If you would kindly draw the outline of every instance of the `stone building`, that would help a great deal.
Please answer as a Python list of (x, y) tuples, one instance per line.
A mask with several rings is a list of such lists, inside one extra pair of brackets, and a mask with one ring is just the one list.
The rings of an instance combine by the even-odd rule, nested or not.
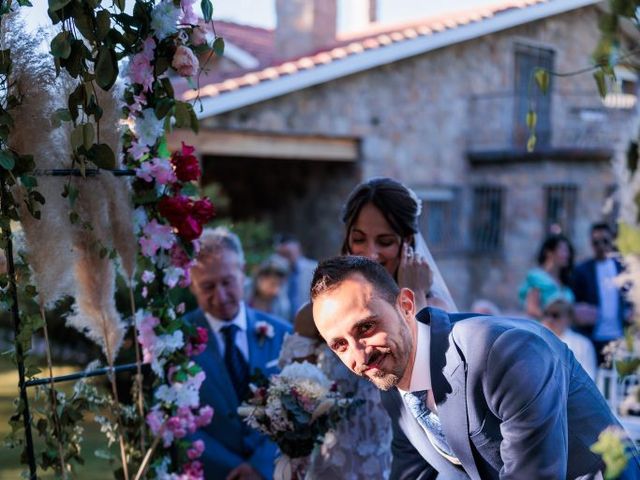
[[(335, 35), (335, 0), (277, 0), (278, 25), (275, 31), (220, 22), (215, 30), (227, 40), (227, 54), (200, 83), (199, 90), (183, 90), (183, 99), (199, 98), (200, 134), (194, 137), (184, 133), (202, 155), (205, 181), (220, 182), (231, 201), (233, 218), (268, 218), (277, 230), (298, 234), (313, 257), (321, 258), (338, 252), (343, 231), (339, 219), (340, 208), (351, 188), (362, 179), (382, 175), (395, 177), (414, 189), (423, 200), (422, 230), (461, 309), (477, 298), (488, 298), (507, 310), (518, 309), (517, 286), (533, 263), (540, 242), (553, 225), (572, 238), (580, 258), (589, 254), (588, 225), (603, 218), (603, 207), (614, 186), (611, 160), (625, 151), (636, 126), (636, 76), (621, 68), (609, 95), (602, 101), (590, 73), (569, 77), (552, 77), (548, 95), (542, 95), (531, 78), (536, 66), (556, 72), (574, 72), (588, 66), (598, 38), (599, 2), (583, 0), (505, 0), (503, 4), (391, 26), (372, 22), (364, 31)], [(538, 113), (537, 145), (534, 153), (527, 153), (526, 113), (533, 102)], [(629, 45), (637, 40), (629, 28)]]

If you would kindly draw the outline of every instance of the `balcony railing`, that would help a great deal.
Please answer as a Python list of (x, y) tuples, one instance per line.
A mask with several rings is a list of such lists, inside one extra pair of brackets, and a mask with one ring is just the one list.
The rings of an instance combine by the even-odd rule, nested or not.
[[(537, 99), (537, 125), (535, 131), (537, 139), (534, 155), (583, 158), (609, 157), (619, 142), (629, 138), (633, 124), (632, 120), (638, 112), (635, 102), (625, 97), (625, 102), (616, 103), (612, 97), (603, 102), (597, 95), (583, 94), (566, 95), (555, 93)], [(469, 104), (468, 144), (467, 149), (469, 158), (473, 161), (505, 159), (531, 156), (526, 149), (529, 132), (526, 123), (526, 114), (529, 103), (526, 97), (510, 93), (470, 97)], [(628, 108), (612, 108), (604, 104), (610, 105), (623, 106)]]

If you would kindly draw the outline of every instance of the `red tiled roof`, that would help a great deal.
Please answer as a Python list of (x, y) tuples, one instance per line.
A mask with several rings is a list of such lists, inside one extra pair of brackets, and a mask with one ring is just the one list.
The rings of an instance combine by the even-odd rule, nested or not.
[(265, 82), (330, 63), (371, 50), (384, 48), (385, 46), (435, 34), (485, 20), (515, 9), (522, 9), (539, 4), (548, 3), (553, 0), (505, 0), (493, 5), (485, 6), (393, 25), (373, 24), (364, 31), (338, 36), (335, 43), (306, 55), (280, 62), (275, 61), (274, 31), (224, 22), (216, 22), (216, 33), (240, 48), (244, 48), (258, 59), (260, 64), (257, 68), (248, 71), (238, 70), (221, 74), (214, 72), (200, 78), (200, 88), (185, 91), (182, 95), (183, 100), (192, 100), (196, 98), (212, 97), (231, 91)]

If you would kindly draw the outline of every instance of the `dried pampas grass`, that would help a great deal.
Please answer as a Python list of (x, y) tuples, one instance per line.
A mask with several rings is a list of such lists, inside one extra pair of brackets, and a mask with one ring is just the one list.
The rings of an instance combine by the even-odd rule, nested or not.
[(99, 178), (76, 178), (73, 182), (78, 190), (77, 211), (81, 219), (91, 218), (91, 230), (78, 225), (74, 228), (73, 243), (75, 254), (74, 274), (76, 287), (74, 312), (67, 319), (68, 324), (80, 330), (101, 346), (110, 364), (112, 364), (123, 339), (126, 328), (115, 307), (114, 297), (115, 293), (115, 268), (113, 262), (101, 251), (102, 247), (111, 247), (108, 242), (110, 238), (109, 211), (104, 182)]
[[(16, 126), (9, 138), (9, 147), (21, 154), (33, 154), (38, 169), (59, 168), (70, 159), (68, 133), (61, 129), (53, 130), (50, 119), (54, 111), (62, 106), (62, 97), (56, 92), (60, 87), (60, 81), (56, 79), (49, 56), (39, 48), (39, 43), (33, 36), (25, 35), (25, 26), (19, 15), (13, 13), (7, 18), (3, 35), (4, 47), (12, 50), (13, 72), (11, 80), (14, 84), (13, 92), (22, 97), (22, 103), (11, 112)], [(67, 201), (60, 196), (65, 180), (59, 177), (38, 177), (38, 189), (47, 201), (41, 208), (42, 218), (38, 220), (33, 218), (27, 210), (23, 200), (27, 193), (20, 187), (16, 187), (13, 192), (19, 202), (21, 223), (25, 234), (25, 249), (39, 293), (40, 303), (49, 306), (62, 297), (73, 293), (73, 280), (70, 266), (73, 261), (70, 231), (67, 218)]]
[[(135, 236), (133, 221), (134, 216), (129, 181), (125, 176), (117, 178), (105, 173), (99, 177), (104, 186), (108, 200), (108, 215), (111, 226), (111, 239), (115, 248), (119, 255), (124, 278), (131, 284), (135, 272), (137, 249), (137, 240)], [(98, 91), (98, 99), (103, 111), (100, 133), (101, 137), (100, 141), (109, 145), (116, 154), (117, 161), (116, 165), (118, 169), (122, 167), (118, 153), (120, 149), (120, 132), (118, 128), (120, 124), (121, 115), (118, 101), (116, 99), (122, 97), (117, 85), (111, 92)]]
[[(120, 256), (123, 272), (130, 283), (134, 274), (137, 243), (134, 232), (130, 188), (126, 178), (115, 178), (109, 173), (102, 173), (98, 176), (86, 178), (76, 177), (71, 178), (46, 176), (38, 177), (38, 189), (46, 199), (40, 221), (30, 216), (22, 200), (27, 193), (20, 187), (16, 187), (15, 194), (21, 200), (21, 221), (25, 236), (25, 249), (39, 293), (41, 305), (50, 306), (65, 295), (74, 295), (76, 302), (73, 313), (68, 317), (68, 324), (82, 331), (101, 346), (110, 363), (114, 360), (125, 333), (125, 327), (115, 307), (115, 264), (100, 252), (102, 246), (109, 248), (115, 247)], [(22, 104), (12, 111), (16, 126), (10, 137), (10, 147), (21, 154), (33, 154), (37, 170), (46, 170), (71, 167), (70, 122), (54, 129), (51, 119), (55, 110), (66, 107), (66, 94), (76, 85), (64, 74), (56, 78), (50, 57), (40, 47), (34, 36), (23, 34), (26, 30), (18, 15), (10, 15), (2, 40), (13, 51), (15, 92), (21, 96)], [(98, 89), (98, 100), (103, 110), (99, 131), (99, 142), (108, 144), (118, 157), (120, 133), (119, 129), (120, 110), (116, 96), (119, 91), (105, 92)], [(67, 181), (79, 191), (75, 206), (82, 222), (90, 222), (90, 229), (69, 222), (70, 205), (61, 195)]]

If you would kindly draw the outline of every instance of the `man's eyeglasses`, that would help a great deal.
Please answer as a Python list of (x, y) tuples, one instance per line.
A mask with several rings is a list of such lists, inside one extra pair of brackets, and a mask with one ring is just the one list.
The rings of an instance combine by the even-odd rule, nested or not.
[(606, 238), (603, 238), (599, 239), (592, 239), (591, 243), (592, 243), (593, 246), (609, 246), (611, 242), (610, 241), (610, 240)]

